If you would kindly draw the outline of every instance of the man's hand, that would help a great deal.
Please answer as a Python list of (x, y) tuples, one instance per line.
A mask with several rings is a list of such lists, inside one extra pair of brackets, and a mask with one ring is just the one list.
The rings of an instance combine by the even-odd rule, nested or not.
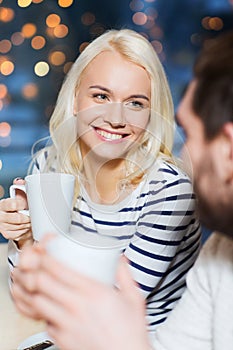
[(119, 265), (117, 277), (117, 288), (111, 287), (91, 279), (74, 270), (67, 267), (55, 259), (46, 252), (46, 243), (42, 242), (24, 250), (21, 254), (19, 266), (13, 273), (12, 295), (19, 310), (28, 316), (37, 319), (44, 319), (48, 325), (48, 332), (58, 346), (64, 350), (82, 349), (91, 350), (138, 350), (145, 350), (150, 349), (146, 328), (144, 301), (129, 272), (127, 263), (122, 259)]

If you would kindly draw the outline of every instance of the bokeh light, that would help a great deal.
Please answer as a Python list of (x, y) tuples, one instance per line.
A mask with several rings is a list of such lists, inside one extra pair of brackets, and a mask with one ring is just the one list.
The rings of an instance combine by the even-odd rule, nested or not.
[(60, 24), (61, 20), (60, 16), (59, 16), (56, 14), (51, 14), (49, 15), (48, 15), (46, 19), (46, 23), (48, 27), (53, 28)]
[(42, 77), (48, 74), (49, 70), (49, 66), (47, 62), (41, 61), (39, 63), (38, 61), (34, 67), (34, 71), (37, 76)]
[(129, 5), (131, 10), (136, 12), (139, 11), (143, 10), (144, 6), (144, 5), (143, 1), (139, 0), (132, 0)]
[(29, 100), (34, 99), (36, 96), (37, 98), (38, 92), (38, 86), (34, 83), (29, 83), (25, 85), (24, 85), (22, 89), (22, 93), (23, 97)]
[(210, 29), (218, 31), (222, 29), (223, 27), (223, 22), (221, 18), (217, 17), (212, 17), (211, 19), (210, 17), (209, 23)]
[(0, 137), (4, 138), (9, 136), (11, 131), (11, 127), (9, 123), (5, 122), (1, 122), (0, 125)]
[(154, 26), (154, 27), (150, 29), (149, 33), (152, 39), (161, 39), (163, 36), (163, 32), (161, 28), (156, 26)]
[(163, 50), (163, 48), (162, 43), (157, 40), (153, 40), (151, 43), (157, 53), (157, 54), (161, 54)]
[(90, 30), (90, 34), (96, 37), (100, 35), (105, 31), (104, 27), (100, 24), (95, 24), (91, 26)]
[(0, 42), (0, 52), (3, 53), (8, 53), (11, 49), (12, 45), (10, 41), (6, 39), (2, 40)]
[(31, 23), (28, 23), (24, 25), (23, 26), (21, 31), (22, 33), (25, 38), (29, 38), (33, 36), (36, 33), (37, 29), (35, 24)]
[(45, 38), (42, 36), (36, 36), (32, 38), (31, 43), (32, 48), (36, 50), (40, 50), (41, 49), (45, 46), (46, 42)]
[(94, 23), (95, 23), (96, 18), (94, 14), (90, 12), (85, 12), (81, 17), (81, 21), (84, 25), (88, 26), (93, 24)]
[(13, 62), (12, 62), (8, 60), (5, 61), (1, 64), (0, 71), (3, 75), (7, 76), (11, 74), (12, 74), (12, 73), (14, 70), (14, 66)]
[(11, 143), (11, 137), (9, 136), (5, 137), (1, 137), (0, 135), (0, 147), (4, 147), (4, 148), (9, 146)]
[(63, 24), (61, 24), (57, 26), (54, 29), (54, 36), (58, 38), (63, 38), (68, 35), (69, 30), (67, 26)]
[(74, 62), (66, 62), (63, 68), (63, 69), (64, 74), (67, 74), (71, 67), (72, 67), (73, 63)]
[(81, 53), (89, 44), (89, 42), (83, 42), (79, 47), (79, 52)]
[(17, 46), (21, 45), (24, 41), (24, 38), (21, 32), (17, 32), (13, 33), (11, 37), (11, 41), (13, 45)]
[(2, 7), (0, 7), (0, 21), (4, 22), (8, 22), (12, 21), (15, 15), (14, 10), (10, 8)]
[(49, 62), (53, 65), (58, 66), (62, 65), (65, 61), (66, 58), (65, 54), (61, 51), (56, 51), (52, 52), (49, 56)]
[(0, 84), (0, 99), (4, 99), (7, 95), (8, 91), (7, 86), (3, 84)]
[(223, 23), (222, 19), (218, 17), (213, 17), (207, 16), (202, 19), (201, 23), (204, 29), (205, 28), (207, 30), (213, 30), (218, 31), (222, 29), (224, 24)]
[(32, 0), (17, 0), (17, 3), (19, 7), (24, 7), (22, 8), (27, 7), (32, 3)]
[(137, 25), (144, 25), (147, 21), (147, 17), (145, 13), (141, 12), (136, 12), (133, 16), (132, 18), (133, 22)]
[(54, 28), (52, 28), (48, 27), (47, 29), (46, 27), (46, 35), (52, 39), (53, 38), (55, 38), (54, 32)]
[(64, 7), (65, 8), (71, 6), (73, 4), (73, 0), (58, 0), (58, 4), (60, 7)]

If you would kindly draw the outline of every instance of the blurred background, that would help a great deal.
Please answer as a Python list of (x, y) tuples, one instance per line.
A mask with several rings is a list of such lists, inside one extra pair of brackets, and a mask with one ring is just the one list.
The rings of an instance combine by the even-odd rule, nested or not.
[[(22, 177), (26, 175), (31, 156), (31, 150), (34, 143), (48, 135), (48, 122), (54, 107), (57, 95), (65, 75), (78, 55), (88, 44), (92, 40), (109, 28), (131, 28), (144, 35), (151, 41), (165, 68), (176, 108), (183, 91), (192, 76), (192, 64), (201, 46), (205, 41), (222, 32), (233, 27), (233, 0), (97, 0), (0, 0), (0, 199), (8, 196), (8, 188), (15, 177)], [(182, 141), (182, 135), (179, 131), (175, 141), (174, 152), (178, 154)]]

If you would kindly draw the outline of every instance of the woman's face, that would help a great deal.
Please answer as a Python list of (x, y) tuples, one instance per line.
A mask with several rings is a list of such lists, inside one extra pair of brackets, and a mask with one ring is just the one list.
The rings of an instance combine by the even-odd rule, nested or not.
[(75, 98), (74, 109), (74, 113), (77, 117), (77, 132), (83, 158), (88, 155), (97, 160), (108, 161), (114, 159), (124, 158), (129, 150), (134, 145), (145, 130), (148, 124), (150, 115), (150, 106), (151, 94), (150, 79), (145, 69), (133, 63), (128, 61), (116, 52), (105, 51), (101, 53), (93, 59), (83, 73), (78, 91)]

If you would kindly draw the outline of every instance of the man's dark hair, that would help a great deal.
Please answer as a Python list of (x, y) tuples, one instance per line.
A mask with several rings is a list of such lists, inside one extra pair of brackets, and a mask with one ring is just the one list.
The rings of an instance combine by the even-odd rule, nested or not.
[(196, 115), (197, 115), (201, 118), (204, 125), (206, 137), (209, 139), (213, 139), (221, 130), (224, 124), (229, 121), (233, 122), (233, 30), (220, 35), (214, 39), (211, 39), (206, 42), (200, 54), (197, 58), (194, 67), (194, 77), (197, 81), (197, 85), (194, 94), (192, 107)]

